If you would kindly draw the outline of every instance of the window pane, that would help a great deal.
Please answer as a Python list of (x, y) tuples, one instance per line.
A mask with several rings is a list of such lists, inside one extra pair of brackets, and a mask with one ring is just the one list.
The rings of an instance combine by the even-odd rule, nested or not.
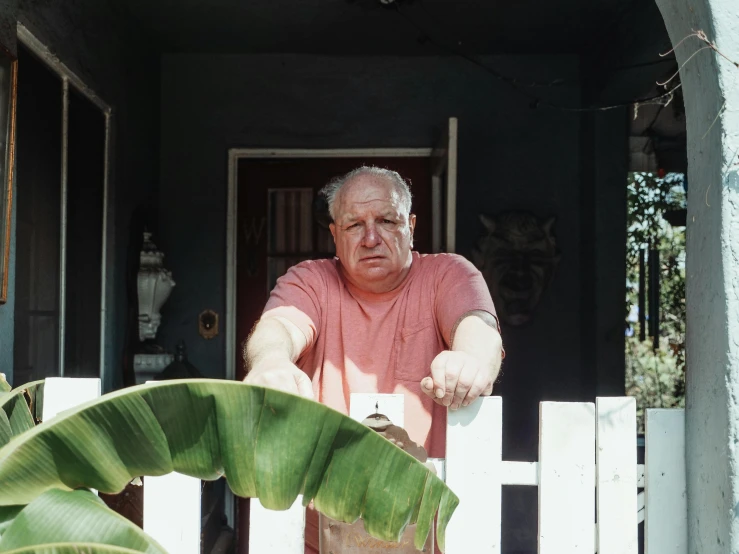
[(103, 113), (87, 99), (75, 91), (70, 90), (69, 119), (67, 223), (65, 343), (65, 376), (76, 377), (97, 377), (100, 373), (101, 278), (104, 171), (105, 124)]
[(19, 59), (17, 125), (17, 209), (15, 330), (14, 347), (14, 383), (19, 384), (58, 374), (59, 302), (58, 280), (59, 275), (61, 135), (62, 105), (61, 82), (46, 66), (19, 43), (18, 52)]

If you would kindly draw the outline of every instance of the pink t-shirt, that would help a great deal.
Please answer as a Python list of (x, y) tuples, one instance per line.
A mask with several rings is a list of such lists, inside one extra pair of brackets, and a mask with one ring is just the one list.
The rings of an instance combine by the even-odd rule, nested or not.
[[(430, 375), (430, 364), (441, 351), (450, 349), (452, 331), (462, 316), (473, 310), (483, 310), (495, 316), (495, 309), (487, 286), (480, 272), (466, 258), (453, 254), (424, 255), (413, 252), (412, 264), (406, 280), (393, 291), (379, 294), (359, 290), (343, 278), (338, 259), (305, 261), (291, 268), (279, 279), (264, 310), (274, 310), (294, 322), (306, 336), (307, 346), (296, 363), (312, 380), (314, 392), (317, 400), (347, 415), (351, 392), (405, 394), (405, 427), (411, 439), (424, 446), (430, 457), (445, 457), (446, 408), (436, 404), (421, 391), (420, 381)], [(286, 307), (296, 307), (302, 314), (296, 313)]]

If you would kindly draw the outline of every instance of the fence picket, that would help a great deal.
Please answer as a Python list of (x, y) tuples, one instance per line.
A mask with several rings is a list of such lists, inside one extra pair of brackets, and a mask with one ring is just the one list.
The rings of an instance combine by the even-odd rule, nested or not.
[(101, 396), (101, 380), (97, 378), (63, 378), (51, 377), (45, 379), (44, 388), (44, 397), (42, 409), (42, 421), (48, 421), (62, 412), (97, 398)]
[[(682, 409), (649, 409), (646, 418), (646, 464), (636, 464), (636, 412), (634, 399), (625, 397), (598, 398), (596, 403), (540, 402), (539, 462), (502, 462), (502, 399), (488, 396), (468, 407), (448, 412), (446, 460), (434, 460), (438, 467), (445, 467), (447, 483), (462, 501), (447, 530), (447, 553), (501, 554), (501, 485), (508, 484), (539, 486), (539, 554), (592, 554), (594, 543), (597, 554), (636, 554), (638, 550), (637, 524), (645, 519), (645, 554), (687, 554), (687, 505), (685, 463), (685, 415)], [(144, 491), (144, 530), (169, 550), (180, 554), (198, 554), (200, 550), (200, 511), (201, 481), (173, 473), (163, 477), (146, 477)], [(278, 512), (264, 509), (256, 499), (251, 504), (249, 547), (254, 554), (277, 552), (281, 554), (304, 554), (305, 514), (300, 497), (289, 511)], [(44, 392), (43, 421), (51, 420), (59, 414), (100, 395), (100, 379), (47, 378)], [(404, 426), (404, 395), (352, 394), (350, 416), (359, 422), (374, 412), (384, 413), (394, 424)], [(593, 525), (596, 508), (598, 524)]]
[(684, 409), (647, 409), (646, 415), (645, 488), (645, 554), (687, 554), (687, 507), (685, 453), (685, 424)]
[[(175, 552), (183, 554), (200, 554), (201, 510), (201, 479), (173, 472), (162, 476), (149, 476), (144, 478), (143, 489), (143, 530), (158, 542), (169, 552)], [(148, 381), (144, 384), (152, 386), (162, 382)]]
[(169, 552), (181, 554), (200, 554), (201, 508), (201, 483), (200, 479), (173, 472), (163, 476), (144, 478), (143, 503), (143, 529)]
[(448, 526), (446, 534), (446, 554), (464, 554), (472, 552), (479, 554), (499, 554), (501, 550), (501, 476), (500, 472), (502, 453), (502, 401), (500, 397), (483, 397), (463, 409), (447, 412), (446, 483), (459, 497), (460, 503)]
[(305, 548), (305, 527), (306, 511), (302, 504), (302, 495), (299, 495), (292, 507), (285, 511), (275, 511), (264, 508), (256, 497), (250, 501), (249, 523), (250, 527), (249, 538), (249, 552), (253, 554), (304, 554)]
[(594, 497), (595, 477), (595, 412), (593, 403), (573, 403), (541, 402), (540, 407), (539, 477), (539, 517), (538, 554), (593, 554), (595, 541), (595, 514)]
[(598, 546), (596, 551), (600, 554), (638, 554), (637, 503), (636, 406), (635, 398), (626, 397), (613, 397), (611, 398), (598, 398), (596, 402), (597, 422), (597, 444), (596, 453), (597, 483), (596, 495), (598, 528), (597, 533)]

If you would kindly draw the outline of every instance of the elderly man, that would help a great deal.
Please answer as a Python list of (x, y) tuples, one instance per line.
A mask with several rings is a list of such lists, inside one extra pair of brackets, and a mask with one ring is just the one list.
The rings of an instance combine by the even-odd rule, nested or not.
[(495, 310), (486, 283), (477, 269), (463, 257), (452, 254), (422, 255), (412, 250), (416, 216), (410, 213), (412, 195), (406, 182), (394, 171), (372, 167), (361, 167), (329, 183), (322, 191), (327, 199), (332, 220), (330, 227), (336, 246), (336, 257), (332, 259), (300, 262), (279, 279), (244, 349), (248, 372), (245, 382), (279, 389), (312, 398), (346, 414), (352, 392), (402, 393), (405, 397), (405, 427), (411, 439), (424, 446), (431, 457), (444, 457), (446, 410), (468, 405), (481, 395), (490, 395), (501, 365), (503, 351)]

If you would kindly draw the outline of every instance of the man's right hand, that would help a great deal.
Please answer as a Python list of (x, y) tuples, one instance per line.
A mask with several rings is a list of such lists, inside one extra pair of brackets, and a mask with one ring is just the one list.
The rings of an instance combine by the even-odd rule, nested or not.
[(244, 382), (251, 385), (266, 387), (302, 396), (310, 399), (314, 399), (312, 384), (308, 376), (294, 364), (287, 360), (281, 359), (275, 360), (266, 360), (251, 369)]
[[(297, 325), (287, 318), (283, 309), (283, 316), (265, 313), (255, 327), (245, 346), (244, 354), (248, 372), (244, 382), (253, 385), (267, 387), (302, 396), (314, 400), (312, 384), (308, 375), (298, 368), (294, 363), (307, 345), (307, 338)], [(303, 313), (292, 307), (295, 316), (299, 317)], [(287, 315), (291, 315), (288, 309)]]

